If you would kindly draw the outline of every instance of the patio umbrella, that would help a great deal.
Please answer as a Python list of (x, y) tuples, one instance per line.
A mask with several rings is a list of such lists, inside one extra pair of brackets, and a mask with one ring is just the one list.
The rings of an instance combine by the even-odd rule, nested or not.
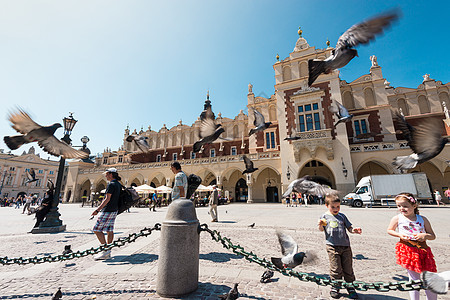
[(143, 184), (143, 185), (135, 187), (134, 189), (139, 193), (153, 193), (157, 190), (156, 189), (146, 184)]
[(203, 185), (201, 183), (196, 190), (198, 192), (202, 192), (211, 191), (208, 189), (209, 188)]
[(165, 186), (160, 186), (156, 188), (156, 192), (159, 193), (170, 193), (172, 192), (172, 188)]

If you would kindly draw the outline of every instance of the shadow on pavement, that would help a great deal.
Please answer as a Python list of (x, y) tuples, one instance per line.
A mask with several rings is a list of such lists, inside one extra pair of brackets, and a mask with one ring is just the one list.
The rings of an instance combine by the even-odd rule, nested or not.
[(215, 262), (226, 262), (231, 260), (232, 259), (241, 259), (243, 258), (236, 255), (237, 254), (223, 253), (215, 252), (211, 252), (207, 254), (200, 254), (199, 257), (200, 259), (209, 260)]
[(236, 223), (236, 221), (218, 221), (218, 223)]
[[(95, 291), (72, 292), (63, 292), (63, 299), (65, 295), (66, 296), (89, 295), (105, 295), (118, 294), (116, 295), (127, 294), (140, 293), (144, 294), (149, 293), (156, 293), (156, 291), (152, 289), (129, 289), (127, 290), (117, 290)], [(50, 297), (54, 295), (54, 293), (39, 293), (31, 294), (27, 293), (29, 294), (16, 295), (0, 296), (0, 299), (9, 299), (32, 298), (38, 298), (46, 296)]]
[(365, 256), (361, 254), (358, 254), (354, 256), (353, 259), (360, 260), (375, 260), (377, 259), (373, 259)]
[(400, 281), (409, 281), (409, 277), (408, 276), (396, 274), (396, 275), (392, 277), (393, 280)]
[[(366, 300), (380, 300), (384, 299), (397, 300), (402, 300), (407, 299), (409, 298), (409, 294), (405, 292), (405, 298), (403, 298), (392, 296), (387, 295), (383, 293), (377, 294), (359, 294), (358, 292), (359, 298), (359, 299)], [(341, 294), (345, 297), (346, 295), (345, 293)]]
[(111, 258), (106, 260), (107, 264), (119, 265), (132, 264), (142, 264), (150, 262), (152, 262), (158, 259), (158, 255), (153, 254), (141, 253), (136, 253), (138, 254), (126, 255), (122, 255), (112, 256)]

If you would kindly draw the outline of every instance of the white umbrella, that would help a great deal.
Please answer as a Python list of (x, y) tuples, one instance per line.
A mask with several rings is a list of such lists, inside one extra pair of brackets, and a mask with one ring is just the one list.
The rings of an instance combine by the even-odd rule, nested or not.
[[(213, 185), (212, 185), (205, 187), (209, 190), (207, 191), (213, 191)], [(216, 186), (216, 188), (219, 192), (221, 189)]]
[(172, 192), (172, 188), (165, 186), (160, 186), (156, 188), (156, 192), (159, 193), (170, 193)]
[(139, 193), (153, 193), (157, 190), (156, 189), (146, 184), (143, 184), (143, 185), (135, 187), (133, 188)]
[(101, 193), (105, 193), (106, 191), (106, 189), (104, 189), (99, 192)]
[(210, 189), (207, 189), (209, 188), (203, 185), (201, 183), (196, 190), (196, 191), (201, 192), (210, 191)]

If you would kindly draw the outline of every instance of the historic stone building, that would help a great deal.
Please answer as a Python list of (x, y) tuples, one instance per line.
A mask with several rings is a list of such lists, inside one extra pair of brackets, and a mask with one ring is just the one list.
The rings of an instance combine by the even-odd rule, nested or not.
[[(108, 167), (117, 167), (125, 185), (140, 185), (145, 183), (154, 186), (173, 185), (174, 176), (169, 168), (171, 161), (178, 160), (185, 172), (198, 174), (203, 180), (204, 185), (217, 184), (236, 201), (261, 202), (278, 202), (290, 181), (305, 175), (315, 176), (319, 180), (345, 193), (354, 188), (361, 177), (371, 174), (391, 174), (398, 171), (390, 164), (395, 156), (408, 155), (412, 152), (397, 131), (393, 111), (400, 110), (413, 126), (432, 118), (442, 120), (442, 136), (450, 135), (450, 118), (446, 107), (450, 107), (449, 92), (450, 85), (434, 80), (427, 74), (423, 76), (423, 83), (416, 88), (393, 87), (384, 76), (375, 56), (370, 57), (371, 65), (368, 72), (350, 83), (338, 77), (339, 71), (321, 75), (311, 87), (307, 87), (309, 59), (326, 59), (334, 48), (317, 49), (308, 45), (300, 33), (294, 49), (289, 56), (273, 65), (275, 73), (275, 92), (270, 98), (255, 97), (250, 83), (247, 98), (248, 116), (242, 112), (232, 119), (224, 117), (218, 112), (216, 120), (225, 130), (221, 137), (227, 138), (206, 146), (198, 153), (192, 153), (193, 143), (197, 140), (200, 119), (190, 126), (181, 123), (168, 129), (165, 125), (159, 130), (134, 131), (130, 134), (147, 135), (152, 151), (140, 154), (137, 146), (124, 140), (130, 133), (129, 128), (125, 130), (123, 146), (117, 151), (106, 150), (95, 165), (71, 161), (65, 193), (70, 201), (80, 201), (81, 196), (93, 194), (105, 188), (107, 183), (101, 173)], [(439, 156), (409, 171), (425, 172), (433, 189), (442, 190), (450, 185), (450, 145), (447, 145)], [(336, 101), (342, 103), (354, 116), (351, 122), (342, 123), (335, 127), (338, 118), (330, 112), (330, 106), (334, 106)], [(261, 112), (272, 125), (265, 131), (249, 136), (254, 121), (253, 108)], [(241, 175), (244, 169), (242, 154), (247, 154), (259, 170), (248, 176)], [(295, 136), (297, 140), (285, 141), (288, 136)], [(212, 104), (207, 94), (206, 107)]]
[[(45, 192), (47, 189), (47, 180), (49, 179), (56, 183), (56, 178), (59, 162), (51, 160), (45, 160), (36, 155), (34, 147), (31, 147), (28, 152), (23, 152), (21, 156), (4, 153), (0, 148), (0, 197), (16, 197), (20, 194), (27, 194), (31, 193), (36, 195), (39, 197), (43, 197)], [(37, 181), (27, 184), (26, 185), (27, 178), (26, 171), (33, 168), (36, 175)]]

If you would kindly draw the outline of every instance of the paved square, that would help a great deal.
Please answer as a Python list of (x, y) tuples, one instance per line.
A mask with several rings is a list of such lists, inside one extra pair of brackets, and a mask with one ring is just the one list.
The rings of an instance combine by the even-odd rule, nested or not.
[[(63, 299), (153, 299), (160, 298), (155, 291), (160, 232), (154, 232), (150, 236), (141, 238), (123, 247), (113, 249), (111, 259), (104, 261), (95, 261), (89, 256), (64, 262), (20, 266), (16, 265), (0, 266), (0, 299), (28, 298), (48, 299), (60, 286), (64, 294)], [(233, 242), (263, 258), (279, 255), (279, 247), (275, 232), (276, 228), (286, 231), (299, 243), (300, 249), (317, 251), (318, 259), (314, 265), (299, 266), (295, 270), (316, 275), (328, 275), (328, 258), (325, 250), (323, 233), (317, 230), (317, 220), (325, 210), (324, 206), (313, 205), (297, 207), (286, 207), (281, 204), (231, 204), (219, 207), (219, 223), (212, 223), (206, 207), (197, 208), (197, 215), (201, 224), (207, 223), (211, 229), (216, 229)], [(276, 272), (272, 283), (264, 284), (258, 282), (264, 269), (255, 263), (251, 263), (227, 250), (219, 243), (213, 241), (208, 233), (202, 231), (200, 241), (200, 281), (198, 290), (186, 299), (217, 299), (217, 295), (228, 291), (236, 281), (243, 299), (329, 299), (329, 288), (287, 277)], [(0, 256), (17, 257), (28, 257), (61, 254), (66, 244), (70, 244), (74, 251), (99, 246), (96, 238), (90, 230), (94, 223), (89, 217), (93, 209), (74, 204), (61, 204), (60, 208), (61, 218), (68, 228), (65, 233), (33, 235), (27, 233), (34, 223), (32, 216), (23, 215), (19, 209), (9, 208), (0, 208)], [(394, 249), (396, 240), (385, 232), (391, 217), (398, 212), (393, 208), (351, 208), (343, 205), (342, 210), (354, 225), (362, 227), (363, 235), (350, 235), (354, 258), (354, 267), (357, 280), (368, 282), (406, 280), (406, 271), (395, 264)], [(421, 208), (421, 214), (428, 217), (437, 236), (437, 240), (429, 242), (434, 254), (439, 271), (450, 270), (450, 255), (448, 249), (450, 242), (448, 219), (450, 206), (442, 207), (428, 206)], [(117, 218), (116, 226), (117, 238), (164, 221), (167, 206), (153, 213), (146, 208), (132, 208), (130, 213), (124, 213)], [(408, 299), (408, 292), (385, 292), (368, 291), (360, 293), (361, 299)], [(450, 295), (443, 295), (438, 299), (450, 299)], [(256, 223), (254, 230), (247, 227), (251, 223)]]

